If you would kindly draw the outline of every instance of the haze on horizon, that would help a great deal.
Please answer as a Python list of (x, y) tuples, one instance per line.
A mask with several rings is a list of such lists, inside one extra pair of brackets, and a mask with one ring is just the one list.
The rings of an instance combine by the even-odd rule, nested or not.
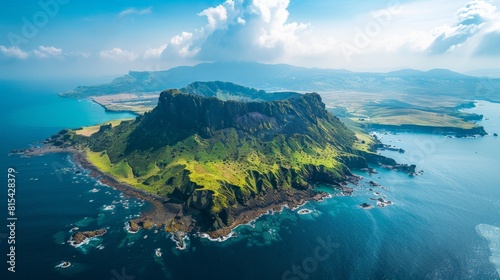
[(292, 0), (163, 1), (159, 0), (136, 1), (126, 0), (111, 3), (91, 1), (49, 0), (21, 0), (3, 7), (0, 13), (0, 74), (3, 79), (27, 77), (93, 77), (125, 74), (129, 70), (164, 70), (176, 66), (218, 61), (252, 61), (264, 63), (283, 63), (306, 67), (339, 68), (357, 71), (379, 71), (384, 72), (406, 68), (425, 70), (436, 68), (445, 68), (460, 72), (488, 74), (488, 70), (472, 72), (479, 69), (497, 69), (490, 72), (500, 75), (500, 13), (497, 8), (500, 0), (426, 0), (376, 1), (318, 0), (314, 1)]

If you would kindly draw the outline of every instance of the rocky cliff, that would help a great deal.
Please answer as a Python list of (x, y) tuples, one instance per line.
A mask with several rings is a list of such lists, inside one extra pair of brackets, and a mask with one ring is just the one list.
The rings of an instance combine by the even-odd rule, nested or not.
[[(117, 126), (104, 126), (90, 137), (67, 133), (57, 136), (87, 149), (87, 158), (95, 166), (122, 182), (162, 198), (166, 209), (175, 209), (175, 215), (162, 223), (171, 231), (195, 227), (208, 232), (230, 227), (245, 217), (254, 217), (260, 210), (286, 203), (293, 205), (315, 197), (314, 183), (322, 183), (339, 186), (351, 176), (350, 168), (360, 168), (368, 166), (365, 156), (352, 148), (355, 141), (354, 133), (347, 129), (339, 120), (326, 110), (320, 96), (315, 93), (302, 94), (294, 93), (268, 93), (222, 83), (200, 83), (190, 88), (168, 90), (161, 93), (157, 107), (133, 121), (126, 121)], [(217, 98), (222, 94), (224, 99)]]
[[(263, 141), (271, 141), (275, 135), (283, 135), (288, 136), (296, 134), (306, 135), (322, 143), (329, 142), (333, 144), (344, 146), (351, 146), (354, 138), (352, 134), (334, 117), (326, 111), (319, 95), (315, 93), (311, 93), (303, 95), (297, 94), (289, 95), (287, 99), (267, 102), (261, 102), (223, 101), (214, 97), (205, 97), (193, 94), (184, 94), (177, 90), (168, 90), (161, 93), (158, 105), (154, 110), (141, 118), (140, 123), (131, 135), (129, 146), (136, 148), (140, 147), (144, 149), (174, 144), (178, 141), (195, 134), (203, 138), (213, 137), (217, 131), (232, 128), (243, 133), (247, 133)], [(337, 128), (337, 132), (318, 125), (322, 122), (328, 123), (333, 128)]]

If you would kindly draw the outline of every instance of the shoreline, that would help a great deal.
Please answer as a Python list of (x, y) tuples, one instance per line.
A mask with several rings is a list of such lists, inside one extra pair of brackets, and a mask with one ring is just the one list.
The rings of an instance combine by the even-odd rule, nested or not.
[[(87, 159), (84, 151), (75, 147), (69, 147), (61, 148), (48, 145), (12, 153), (27, 157), (38, 156), (53, 153), (67, 153), (71, 155), (74, 162), (79, 168), (90, 171), (86, 174), (104, 185), (119, 191), (131, 197), (149, 202), (152, 206), (141, 214), (138, 218), (130, 220), (126, 223), (129, 227), (129, 232), (136, 233), (142, 228), (149, 230), (153, 228), (162, 229), (172, 234), (172, 238), (182, 246), (184, 238), (190, 233), (196, 232), (208, 236), (210, 240), (219, 241), (226, 241), (237, 227), (248, 224), (267, 214), (280, 213), (286, 207), (290, 209), (296, 209), (311, 201), (320, 201), (333, 196), (325, 192), (317, 192), (313, 188), (305, 190), (287, 190), (271, 196), (266, 200), (267, 204), (262, 206), (254, 205), (242, 207), (235, 213), (234, 220), (231, 225), (212, 231), (200, 231), (190, 214), (191, 210), (186, 208), (182, 205), (176, 205), (168, 203), (168, 199), (144, 191), (119, 181), (111, 175), (100, 170)], [(348, 182), (355, 184), (359, 180), (357, 176), (348, 176), (345, 181), (331, 187), (340, 189), (344, 195), (351, 195), (353, 189), (346, 186)]]
[(427, 126), (423, 126), (411, 124), (398, 125), (382, 124), (370, 124), (371, 130), (377, 130), (382, 131), (386, 130), (398, 132), (422, 133), (426, 134), (441, 135), (452, 135), (458, 138), (463, 138), (477, 136), (484, 136), (488, 134), (485, 130), (483, 126), (478, 126), (470, 128), (447, 127)]
[(120, 109), (113, 109), (108, 107), (109, 105), (102, 104), (102, 103), (95, 99), (95, 96), (91, 96), (85, 99), (92, 103), (93, 103), (103, 108), (105, 112), (112, 113), (128, 113), (133, 115), (136, 117), (141, 115), (142, 114), (138, 111), (135, 111), (132, 109), (118, 108)]

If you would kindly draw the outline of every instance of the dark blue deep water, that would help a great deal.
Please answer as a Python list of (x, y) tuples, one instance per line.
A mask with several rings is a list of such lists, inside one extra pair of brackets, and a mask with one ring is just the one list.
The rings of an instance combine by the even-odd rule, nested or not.
[[(379, 134), (385, 143), (393, 144), (406, 150), (405, 154), (383, 152), (401, 162), (416, 163), (424, 175), (411, 178), (404, 174), (380, 169), (378, 174), (357, 173), (365, 177), (352, 197), (334, 197), (321, 202), (309, 203), (301, 208), (313, 211), (305, 215), (286, 209), (280, 214), (264, 216), (250, 226), (243, 226), (236, 229), (237, 236), (223, 242), (214, 242), (190, 235), (187, 250), (177, 250), (169, 235), (163, 232), (145, 231), (130, 235), (124, 228), (125, 221), (149, 207), (141, 201), (125, 197), (116, 191), (101, 185), (84, 174), (78, 174), (67, 154), (54, 154), (31, 158), (11, 157), (7, 155), (10, 150), (24, 148), (67, 127), (72, 128), (132, 116), (124, 113), (110, 113), (85, 100), (59, 98), (56, 93), (77, 86), (71, 82), (52, 84), (1, 83), (0, 172), (4, 172), (0, 190), (0, 241), (1, 279), (250, 279), (499, 279), (500, 269), (500, 138), (491, 135), (480, 138), (458, 139), (422, 134)], [(16, 273), (7, 272), (7, 167), (17, 169), (16, 208)], [(474, 111), (485, 115), (484, 125), (489, 133), (500, 132), (500, 105), (480, 101)], [(82, 230), (109, 229), (106, 235), (78, 248), (71, 247), (68, 243), (73, 226)], [(357, 206), (364, 202), (375, 204), (370, 198), (384, 197), (395, 205), (364, 211)], [(71, 261), (72, 267), (65, 269), (55, 267), (63, 260)], [(371, 187), (366, 183), (372, 179), (384, 187)], [(162, 248), (162, 258), (154, 256), (155, 248)]]

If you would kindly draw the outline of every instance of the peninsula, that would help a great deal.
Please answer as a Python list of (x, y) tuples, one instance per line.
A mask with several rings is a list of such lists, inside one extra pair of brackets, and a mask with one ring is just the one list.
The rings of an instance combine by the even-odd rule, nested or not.
[(66, 129), (45, 141), (47, 150), (58, 151), (65, 150), (73, 152), (75, 160), (103, 182), (134, 196), (146, 199), (154, 205), (153, 210), (130, 222), (131, 231), (141, 228), (161, 227), (181, 238), (183, 233), (194, 231), (206, 232), (212, 237), (220, 237), (229, 233), (231, 229), (240, 224), (245, 223), (272, 209), (280, 209), (284, 204), (293, 207), (310, 200), (323, 198), (326, 194), (315, 190), (315, 183), (327, 184), (349, 193), (353, 190), (345, 186), (347, 182), (358, 180), (350, 171), (354, 168), (367, 168), (369, 162), (377, 163), (413, 174), (416, 166), (401, 165), (374, 152), (375, 141), (370, 136), (352, 132), (340, 120), (327, 110), (320, 96), (315, 93), (302, 94), (291, 92), (270, 93), (229, 83), (217, 82), (196, 82), (184, 88), (166, 90), (161, 93), (157, 106), (151, 111), (132, 120), (106, 124), (88, 133)]

